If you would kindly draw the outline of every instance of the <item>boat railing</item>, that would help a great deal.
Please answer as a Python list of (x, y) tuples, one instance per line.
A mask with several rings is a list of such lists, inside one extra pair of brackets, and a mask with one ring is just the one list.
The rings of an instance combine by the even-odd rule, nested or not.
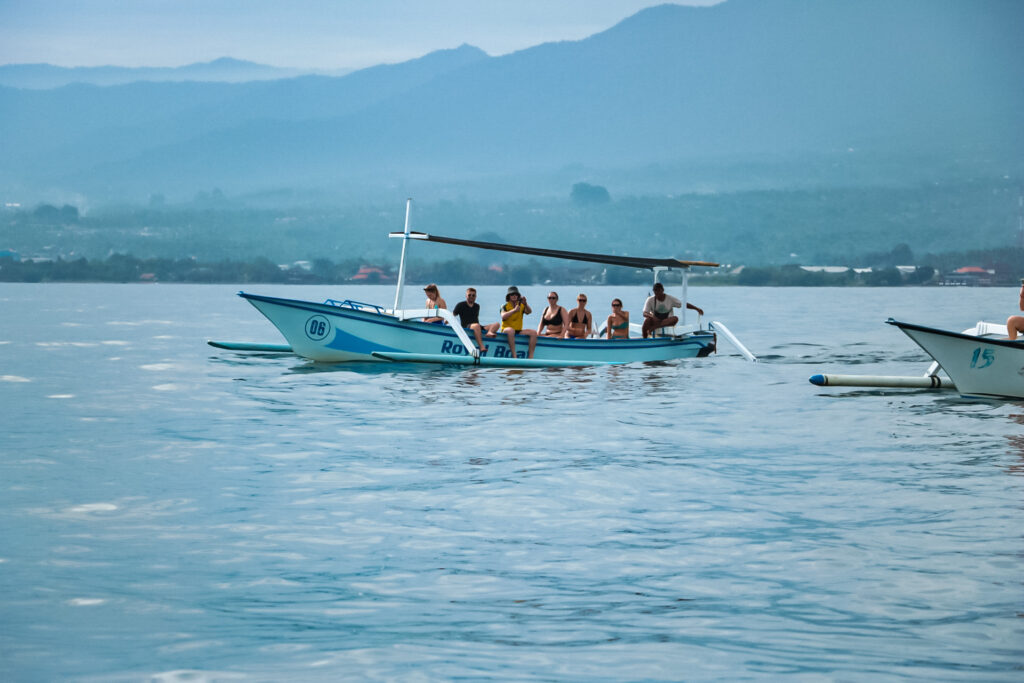
[(384, 308), (378, 305), (369, 303), (355, 301), (350, 299), (346, 299), (341, 301), (333, 299), (326, 299), (324, 304), (354, 310), (363, 311), (372, 310), (378, 314), (383, 314), (386, 312)]
[[(696, 324), (678, 324), (674, 326), (670, 326), (659, 328), (653, 331), (653, 336), (658, 337), (676, 337), (695, 332), (705, 331), (699, 317)], [(630, 322), (629, 329), (630, 337), (642, 337), (643, 331), (643, 324)], [(607, 331), (607, 323), (604, 321), (592, 336), (598, 338), (604, 338)]]
[(677, 337), (696, 332), (705, 331), (702, 322), (702, 318), (698, 316), (698, 320), (696, 324), (677, 323), (676, 325), (668, 326), (657, 328), (652, 332), (652, 337)]

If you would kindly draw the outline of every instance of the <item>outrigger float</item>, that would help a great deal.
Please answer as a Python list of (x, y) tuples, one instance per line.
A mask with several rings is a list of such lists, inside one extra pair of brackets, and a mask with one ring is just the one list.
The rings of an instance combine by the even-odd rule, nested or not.
[[(210, 341), (211, 346), (231, 350), (275, 353), (290, 352), (317, 362), (385, 361), (504, 367), (565, 367), (631, 363), (703, 357), (716, 352), (719, 335), (733, 344), (746, 359), (756, 362), (756, 357), (720, 322), (687, 324), (685, 305), (676, 326), (653, 338), (606, 339), (602, 338), (572, 339), (538, 338), (533, 358), (526, 358), (527, 338), (519, 337), (514, 356), (504, 334), (486, 338), (486, 352), (482, 354), (454, 315), (445, 309), (402, 309), (407, 247), (413, 240), (652, 270), (656, 283), (661, 272), (672, 270), (682, 271), (682, 301), (686, 302), (688, 270), (692, 267), (716, 267), (717, 263), (595, 254), (458, 239), (410, 231), (411, 199), (407, 203), (404, 231), (389, 233), (389, 237), (403, 239), (393, 308), (350, 300), (329, 299), (321, 303), (238, 292), (280, 330), (288, 345)], [(423, 318), (442, 318), (447, 324), (426, 323)], [(640, 325), (630, 325), (631, 332), (639, 335)]]
[[(809, 378), (810, 383), (820, 386), (938, 389), (954, 390), (967, 398), (988, 397), (1024, 398), (1024, 343), (1006, 340), (1006, 324), (981, 321), (959, 333), (898, 321), (891, 318), (885, 322), (899, 328), (934, 359), (923, 376), (893, 376), (816, 374)], [(940, 369), (944, 370), (948, 377), (938, 375)]]

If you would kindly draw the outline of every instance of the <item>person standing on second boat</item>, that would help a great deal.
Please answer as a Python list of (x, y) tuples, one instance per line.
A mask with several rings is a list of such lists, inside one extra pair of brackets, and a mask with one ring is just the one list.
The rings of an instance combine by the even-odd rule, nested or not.
[[(1024, 332), (1024, 316), (1014, 315), (1007, 318), (1007, 324), (1008, 338), (1015, 341), (1020, 333)], [(1019, 309), (1024, 312), (1024, 278), (1021, 281), (1021, 287), (1019, 295)]]

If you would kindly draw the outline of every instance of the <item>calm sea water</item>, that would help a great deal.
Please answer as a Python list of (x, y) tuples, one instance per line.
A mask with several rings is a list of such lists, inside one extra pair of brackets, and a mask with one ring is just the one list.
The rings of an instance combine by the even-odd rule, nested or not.
[[(1024, 404), (969, 401), (930, 391), (820, 389), (806, 381), (813, 373), (922, 374), (928, 361), (906, 337), (883, 322), (889, 316), (958, 329), (1013, 313), (1016, 289), (691, 289), (691, 299), (730, 327), (763, 361), (754, 365), (733, 354), (657, 365), (523, 371), (372, 365), (315, 366), (292, 356), (245, 355), (208, 348), (206, 339), (281, 342), (274, 328), (227, 286), (3, 285), (0, 292), (0, 677), (6, 680), (570, 680), (805, 679), (1021, 680), (1024, 675)], [(252, 286), (254, 292), (316, 299), (348, 297), (390, 304), (389, 288)], [(643, 288), (589, 288), (591, 307), (602, 320), (614, 295), (639, 317)], [(481, 289), (485, 315), (497, 307), (503, 288)], [(539, 309), (545, 288), (523, 288)], [(444, 287), (441, 293), (454, 305), (462, 288)]]

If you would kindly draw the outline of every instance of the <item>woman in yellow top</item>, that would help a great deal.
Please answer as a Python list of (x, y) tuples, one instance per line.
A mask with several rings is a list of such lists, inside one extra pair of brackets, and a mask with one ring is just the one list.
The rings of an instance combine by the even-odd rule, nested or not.
[(622, 310), (622, 303), (620, 299), (616, 298), (611, 301), (612, 313), (607, 319), (606, 324), (607, 339), (627, 339), (629, 336), (629, 312)]
[[(430, 309), (443, 309), (447, 310), (447, 306), (445, 300), (440, 296), (438, 286), (432, 283), (423, 288), (426, 295), (426, 299), (425, 308)], [(443, 319), (438, 317), (423, 318), (424, 322), (433, 323), (444, 323)]]
[(523, 329), (523, 317), (533, 312), (525, 298), (521, 296), (517, 287), (511, 286), (507, 289), (506, 302), (500, 310), (501, 322), (488, 325), (488, 337), (495, 337), (499, 329), (507, 334), (509, 346), (512, 356), (516, 357), (515, 342), (515, 335), (520, 334), (527, 335), (529, 341), (528, 358), (533, 358), (537, 339), (537, 331), (530, 329)]

